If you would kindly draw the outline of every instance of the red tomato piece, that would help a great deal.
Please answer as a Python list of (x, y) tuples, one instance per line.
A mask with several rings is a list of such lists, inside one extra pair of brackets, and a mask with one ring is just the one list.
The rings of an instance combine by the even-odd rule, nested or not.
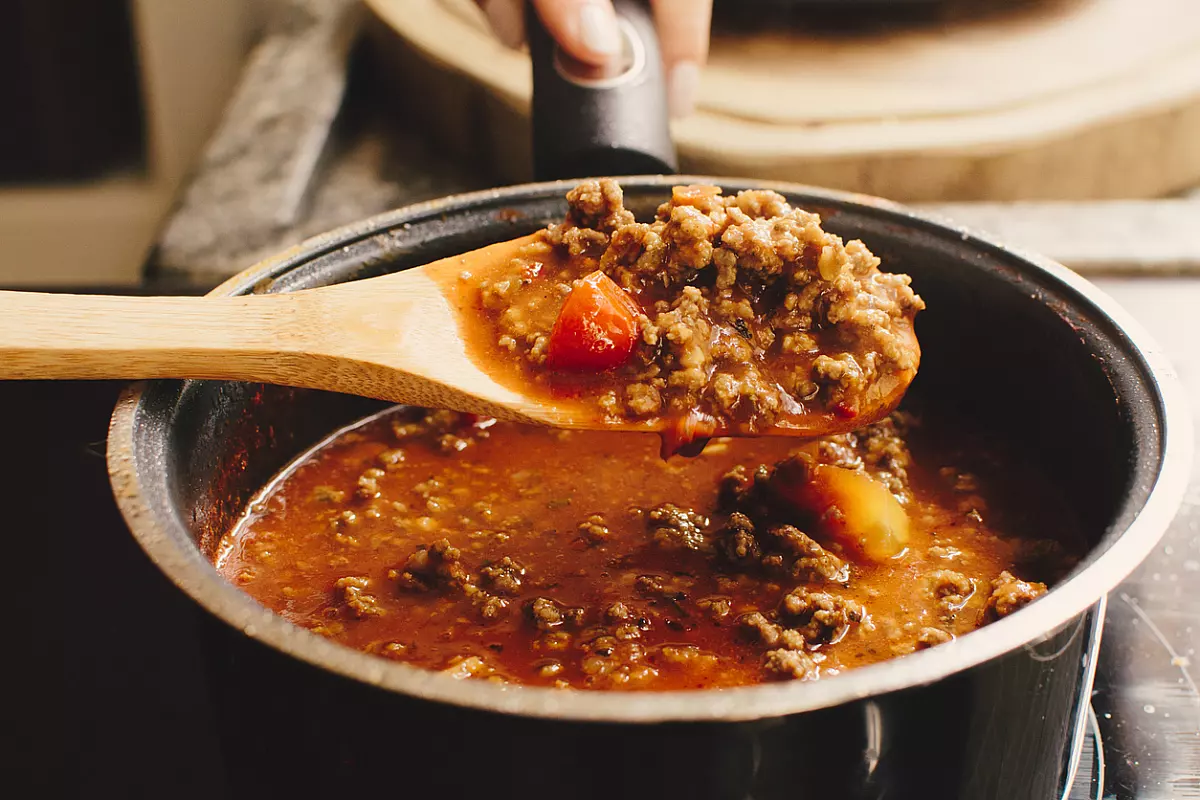
[(904, 509), (886, 486), (866, 473), (830, 465), (810, 464), (801, 457), (780, 463), (768, 484), (774, 495), (812, 518), (817, 535), (834, 540), (850, 551), (876, 562), (883, 562), (903, 552), (909, 540), (910, 522)]
[(858, 416), (858, 412), (857, 408), (842, 403), (838, 403), (832, 409), (836, 416), (843, 419), (853, 419)]
[(554, 370), (599, 372), (616, 368), (627, 362), (634, 350), (638, 336), (637, 317), (642, 312), (635, 300), (602, 272), (596, 271), (581, 279), (568, 295), (552, 330), (547, 348), (547, 365)]

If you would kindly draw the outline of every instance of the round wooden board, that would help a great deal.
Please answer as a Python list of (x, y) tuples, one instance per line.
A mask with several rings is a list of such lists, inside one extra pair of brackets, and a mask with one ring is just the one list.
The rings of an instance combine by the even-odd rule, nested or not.
[[(673, 125), (683, 171), (805, 182), (911, 201), (1128, 198), (1160, 196), (1200, 183), (1200, 8), (1194, 0), (1045, 0), (1017, 12), (900, 31), (818, 36), (775, 32), (716, 35), (703, 81), (698, 113)], [(508, 50), (493, 39), (471, 0), (366, 0), (378, 19), (376, 40), (408, 96), (410, 110), (441, 139), (465, 155), (487, 158), (506, 180), (528, 179), (528, 107), (531, 87), (527, 54)]]

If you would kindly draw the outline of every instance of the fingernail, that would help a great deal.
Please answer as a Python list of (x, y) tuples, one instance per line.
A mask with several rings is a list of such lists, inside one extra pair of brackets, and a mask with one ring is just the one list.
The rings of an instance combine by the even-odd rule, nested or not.
[(698, 64), (693, 61), (682, 61), (675, 64), (671, 70), (668, 82), (668, 108), (672, 118), (681, 118), (690, 115), (695, 109), (699, 88), (700, 72)]
[(517, 49), (523, 44), (525, 37), (522, 3), (511, 0), (484, 0), (482, 8), (496, 37), (507, 47)]
[(578, 10), (579, 39), (585, 48), (599, 55), (614, 55), (620, 50), (620, 36), (615, 16), (607, 7), (596, 3), (583, 3)]

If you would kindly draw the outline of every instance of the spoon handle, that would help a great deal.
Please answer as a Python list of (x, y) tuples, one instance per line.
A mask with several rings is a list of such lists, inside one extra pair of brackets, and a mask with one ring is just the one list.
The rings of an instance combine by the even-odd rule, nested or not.
[(128, 297), (0, 291), (0, 379), (126, 379), (187, 377), (260, 381), (278, 380), (288, 363), (305, 349), (304, 303), (295, 302), (297, 296), (273, 295), (227, 298), (179, 297)]
[(477, 313), (472, 300), (454, 288), (465, 273), (477, 273), (508, 263), (537, 237), (532, 235), (498, 243), (388, 275), (299, 291), (231, 297), (125, 297), (0, 291), (0, 379), (123, 379), (190, 378), (267, 383), (356, 394), (407, 404), (446, 408), (530, 422), (564, 423), (563, 412), (497, 383), (472, 357), (458, 325), (465, 315)]

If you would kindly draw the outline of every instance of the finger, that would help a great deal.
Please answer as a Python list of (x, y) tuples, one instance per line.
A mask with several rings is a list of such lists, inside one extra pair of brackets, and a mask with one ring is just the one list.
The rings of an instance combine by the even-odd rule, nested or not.
[(553, 38), (567, 53), (584, 62), (596, 65), (604, 65), (619, 52), (621, 40), (615, 13), (610, 0), (532, 0), (543, 23)]
[(524, 11), (524, 5), (523, 0), (475, 0), (484, 13), (497, 39), (506, 46), (515, 49), (521, 47), (525, 40)]
[(699, 89), (700, 71), (708, 56), (712, 5), (712, 0), (652, 0), (652, 4), (667, 78), (668, 103), (672, 117), (685, 117), (694, 110)]

